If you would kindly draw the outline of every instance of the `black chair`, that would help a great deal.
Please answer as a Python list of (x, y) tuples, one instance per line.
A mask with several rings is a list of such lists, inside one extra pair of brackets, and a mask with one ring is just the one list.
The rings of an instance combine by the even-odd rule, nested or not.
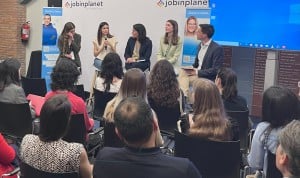
[(96, 120), (102, 120), (102, 117), (104, 113), (105, 108), (108, 102), (113, 99), (116, 95), (118, 93), (113, 93), (100, 91), (94, 88), (93, 89), (94, 99), (94, 103), (93, 118)]
[(75, 114), (77, 115), (72, 115), (71, 118), (67, 132), (63, 138), (63, 140), (67, 141), (68, 142), (74, 142), (83, 144), (85, 148), (87, 151), (88, 155), (93, 156), (95, 156), (98, 150), (102, 145), (101, 141), (102, 137), (101, 133), (104, 130), (100, 128), (91, 132), (89, 132), (87, 136), (89, 137), (88, 141), (86, 141), (86, 129), (85, 125), (84, 116), (83, 114)]
[(77, 115), (72, 115), (70, 120), (69, 127), (67, 132), (63, 138), (63, 140), (64, 140), (68, 142), (73, 142), (80, 143), (84, 145), (86, 144), (86, 129), (84, 119), (84, 115), (82, 114), (75, 114)]
[(248, 145), (248, 136), (250, 128), (249, 125), (249, 112), (248, 110), (246, 111), (226, 111), (227, 114), (230, 118), (231, 122), (237, 123), (239, 130), (238, 128), (240, 144), (240, 148), (244, 154), (245, 153), (246, 153), (249, 146)]
[(35, 168), (25, 163), (21, 163), (20, 166), (20, 171), (21, 173), (20, 178), (79, 178), (79, 174), (77, 172), (63, 173), (54, 173), (42, 171)]
[(84, 89), (84, 85), (80, 84), (82, 85), (75, 85), (75, 90), (74, 88), (73, 93), (79, 97), (80, 97), (85, 101), (86, 100), (85, 95)]
[(109, 122), (105, 122), (104, 125), (104, 146), (107, 147), (123, 147), (124, 145), (124, 144), (120, 139), (115, 132), (115, 127), (114, 123)]
[(28, 103), (18, 104), (6, 103), (0, 102), (0, 118), (1, 116), (0, 123), (0, 131), (2, 134), (18, 138), (22, 138), (27, 134), (33, 133), (32, 132), (32, 122), (33, 120), (31, 116), (30, 108)]
[(35, 50), (37, 51), (32, 51), (31, 53), (28, 69), (27, 68), (27, 73), (26, 77), (31, 78), (41, 78), (42, 59), (42, 51), (40, 50)]
[(228, 141), (224, 142), (212, 141), (186, 135), (175, 131), (175, 156), (180, 157), (189, 158), (195, 165), (199, 170), (203, 177), (208, 178), (240, 178), (240, 145), (239, 141)]
[(26, 97), (29, 94), (33, 94), (41, 96), (45, 96), (45, 95), (47, 92), (46, 82), (44, 78), (31, 78), (23, 77), (22, 75), (21, 79), (21, 83), (24, 90)]
[(282, 178), (283, 176), (279, 170), (277, 169), (276, 164), (276, 154), (275, 156), (272, 152), (268, 151), (267, 160), (268, 162), (267, 167), (266, 178)]

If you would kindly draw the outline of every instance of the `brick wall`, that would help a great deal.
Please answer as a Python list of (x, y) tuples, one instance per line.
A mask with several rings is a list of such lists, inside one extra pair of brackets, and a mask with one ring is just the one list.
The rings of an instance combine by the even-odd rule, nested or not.
[(18, 3), (18, 0), (0, 0), (0, 55), (0, 59), (12, 58), (16, 58), (17, 59), (22, 63), (21, 72), (23, 74), (25, 74), (26, 65), (25, 58), (25, 45), (21, 43), (20, 36), (21, 26), (26, 20), (26, 8), (25, 6)]

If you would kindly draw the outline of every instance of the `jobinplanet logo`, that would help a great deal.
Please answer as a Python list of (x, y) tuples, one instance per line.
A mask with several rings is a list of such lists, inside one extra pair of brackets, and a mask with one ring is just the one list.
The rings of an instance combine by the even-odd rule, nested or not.
[(159, 0), (156, 4), (160, 7), (208, 7), (208, 0)]
[(85, 2), (81, 1), (67, 1), (64, 5), (64, 7), (69, 8), (83, 8), (81, 7), (86, 8), (98, 8), (103, 7), (103, 1), (99, 0), (101, 1), (97, 0), (99, 1), (83, 1)]

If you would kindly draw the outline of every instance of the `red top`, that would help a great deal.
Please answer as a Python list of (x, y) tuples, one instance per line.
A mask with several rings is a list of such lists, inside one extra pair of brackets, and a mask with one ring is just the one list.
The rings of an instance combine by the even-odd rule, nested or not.
[(51, 91), (46, 94), (45, 99), (46, 100), (57, 94), (66, 94), (71, 104), (71, 114), (84, 114), (85, 125), (86, 127), (87, 132), (93, 129), (94, 123), (93, 119), (90, 119), (88, 116), (85, 103), (82, 98), (81, 98), (69, 91), (67, 92), (55, 91)]
[(3, 175), (1, 174), (6, 173), (13, 170), (13, 168), (11, 164), (10, 164), (14, 159), (16, 155), (15, 150), (10, 146), (8, 144), (2, 135), (0, 133), (0, 175)]

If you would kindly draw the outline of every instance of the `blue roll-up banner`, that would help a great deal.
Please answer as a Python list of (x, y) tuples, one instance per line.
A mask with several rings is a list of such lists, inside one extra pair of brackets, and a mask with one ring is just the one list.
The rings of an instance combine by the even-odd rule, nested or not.
[[(62, 8), (54, 7), (44, 7), (43, 10), (42, 39), (42, 78), (45, 78), (48, 92), (50, 89), (50, 81), (51, 83), (50, 75), (52, 71), (52, 69), (55, 64), (59, 54), (59, 50), (57, 46), (57, 40), (62, 29)], [(49, 21), (49, 16), (50, 18), (50, 24)]]
[(188, 9), (187, 7), (186, 12), (185, 30), (184, 37), (183, 49), (182, 60), (182, 66), (192, 66), (193, 63), (197, 54), (197, 48), (200, 42), (197, 38), (197, 34), (196, 32), (199, 27), (199, 24), (210, 24), (210, 9), (206, 8), (207, 9)]

